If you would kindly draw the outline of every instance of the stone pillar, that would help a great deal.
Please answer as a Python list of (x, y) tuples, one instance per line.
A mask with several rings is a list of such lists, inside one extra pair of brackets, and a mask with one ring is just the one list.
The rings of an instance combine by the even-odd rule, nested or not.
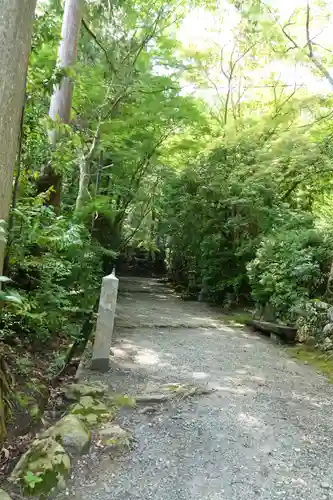
[(208, 295), (208, 278), (204, 276), (202, 279), (201, 289), (199, 294), (198, 299), (199, 302), (203, 302), (207, 299)]
[(188, 271), (188, 290), (187, 290), (190, 295), (195, 293), (196, 289), (196, 282), (195, 275), (195, 271), (191, 270), (192, 271)]
[(119, 280), (115, 277), (115, 268), (110, 275), (103, 278), (98, 313), (93, 351), (93, 355), (90, 369), (103, 372), (108, 371), (112, 336), (113, 331), (117, 297)]

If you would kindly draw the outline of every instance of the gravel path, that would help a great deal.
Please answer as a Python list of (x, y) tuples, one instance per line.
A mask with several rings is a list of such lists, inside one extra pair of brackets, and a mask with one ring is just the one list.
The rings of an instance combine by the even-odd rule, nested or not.
[(137, 410), (124, 412), (120, 417), (120, 423), (134, 433), (138, 443), (134, 450), (116, 459), (95, 450), (77, 465), (69, 490), (58, 497), (85, 500), (205, 500), (294, 500), (316, 500), (333, 498), (333, 388), (324, 377), (317, 374), (308, 366), (294, 362), (287, 356), (282, 348), (259, 336), (221, 324), (214, 312), (204, 305), (181, 301), (155, 281), (122, 279), (114, 347), (115, 361), (113, 371), (101, 377), (87, 373), (87, 379), (101, 379), (121, 392), (138, 393), (167, 382), (196, 382), (214, 388), (215, 392), (166, 405), (154, 414), (142, 414)]

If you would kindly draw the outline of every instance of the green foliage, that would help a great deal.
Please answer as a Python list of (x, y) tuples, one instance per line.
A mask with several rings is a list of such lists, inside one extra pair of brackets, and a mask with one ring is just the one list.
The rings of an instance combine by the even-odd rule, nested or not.
[[(93, 307), (99, 288), (102, 274), (101, 265), (101, 252), (97, 245), (93, 245), (88, 232), (85, 227), (62, 216), (57, 217), (51, 209), (42, 205), (35, 199), (21, 200), (15, 211), (15, 225), (12, 232), (12, 241), (9, 261), (12, 283), (20, 288), (21, 303), (14, 309), (9, 305), (5, 307), (2, 313), (2, 336), (8, 336), (13, 330), (19, 338), (32, 341), (45, 342), (54, 336), (63, 335), (74, 336), (78, 334), (78, 328), (73, 320), (78, 310), (88, 310)], [(83, 266), (87, 272), (81, 273)]]
[[(229, 305), (251, 300), (258, 306), (272, 305), (278, 319), (294, 322), (300, 310), (309, 299), (322, 296), (325, 292), (333, 246), (332, 234), (329, 228), (330, 209), (323, 210), (322, 199), (329, 208), (331, 183), (326, 181), (328, 158), (331, 153), (321, 142), (313, 142), (304, 156), (304, 137), (291, 132), (279, 131), (284, 121), (276, 124), (277, 129), (265, 137), (270, 121), (269, 115), (259, 125), (249, 118), (246, 128), (238, 132), (230, 128), (227, 135), (192, 164), (180, 172), (169, 177), (164, 186), (162, 206), (166, 221), (163, 229), (169, 236), (169, 264), (173, 279), (187, 283), (189, 272), (194, 270), (198, 286), (204, 277), (208, 285), (210, 299)], [(318, 171), (317, 162), (321, 162), (322, 168)], [(313, 213), (313, 206), (317, 213), (317, 218)]]
[(248, 264), (248, 272), (254, 300), (259, 304), (263, 305), (270, 304), (277, 313), (278, 317), (284, 320), (294, 322), (309, 300), (324, 294), (328, 276), (330, 261), (332, 257), (332, 238), (329, 239), (305, 221), (302, 225), (297, 223), (297, 227), (290, 225), (267, 237), (262, 241), (257, 251), (255, 259)]
[(116, 409), (112, 407), (108, 407), (102, 402), (96, 398), (89, 396), (84, 396), (80, 398), (79, 402), (74, 404), (71, 408), (71, 413), (75, 415), (85, 423), (89, 426), (93, 425), (99, 422), (107, 421), (115, 417)]
[(240, 147), (223, 145), (218, 146), (202, 159), (197, 166), (188, 168), (167, 185), (164, 200), (169, 226), (164, 229), (172, 235), (171, 252), (171, 259), (181, 255), (184, 278), (191, 269), (196, 271), (198, 279), (207, 278), (211, 295), (214, 300), (224, 300), (229, 293), (233, 301), (238, 301), (244, 293), (248, 293), (248, 283), (246, 273), (246, 263), (253, 258), (261, 236), (282, 218), (285, 208), (279, 199), (274, 183), (264, 177), (255, 182), (248, 176), (247, 171), (251, 165), (250, 153), (243, 154), (243, 163), (237, 169), (233, 168), (241, 153)]

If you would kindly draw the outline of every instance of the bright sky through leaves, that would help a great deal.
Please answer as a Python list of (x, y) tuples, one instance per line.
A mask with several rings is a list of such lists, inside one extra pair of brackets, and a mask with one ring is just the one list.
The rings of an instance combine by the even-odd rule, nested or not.
[[(232, 43), (233, 37), (231, 29), (237, 23), (238, 17), (234, 8), (226, 1), (221, 0), (220, 4), (221, 16), (216, 15), (203, 8), (194, 9), (186, 17), (181, 28), (178, 33), (178, 37), (184, 47), (191, 48), (199, 53), (211, 50), (214, 45), (219, 46)], [(331, 89), (327, 81), (321, 76), (315, 76), (309, 67), (299, 63), (294, 64), (290, 61), (272, 60), (264, 65), (262, 69), (253, 71), (250, 76), (251, 84), (254, 88), (261, 87), (264, 80), (269, 78), (274, 73), (276, 78), (291, 86), (303, 84), (310, 92), (327, 94)], [(317, 42), (327, 49), (333, 49), (332, 19), (330, 19), (333, 13), (333, 1), (330, 0), (324, 4), (328, 16), (322, 17), (317, 16), (311, 26), (311, 36), (315, 36)], [(284, 24), (297, 9), (304, 9), (306, 5), (306, 0), (271, 0), (266, 3), (279, 10), (281, 20)], [(208, 86), (207, 89), (196, 89), (196, 93), (209, 100), (214, 99), (212, 89)], [(302, 25), (292, 31), (305, 41), (305, 29)], [(312, 0), (310, 4), (312, 12), (316, 12), (319, 3)], [(212, 68), (213, 80), (218, 81), (220, 77), (218, 67), (215, 72)], [(223, 92), (225, 84), (222, 78), (219, 83), (219, 89)], [(191, 91), (196, 87), (192, 86)]]

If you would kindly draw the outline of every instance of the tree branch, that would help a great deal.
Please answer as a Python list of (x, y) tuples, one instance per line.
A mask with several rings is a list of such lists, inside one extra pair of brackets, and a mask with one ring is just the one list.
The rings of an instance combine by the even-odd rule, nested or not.
[[(151, 206), (150, 206), (152, 198), (152, 196), (150, 196), (146, 204), (144, 209), (140, 215), (141, 215), (140, 221), (132, 231), (128, 237), (122, 242), (120, 247), (118, 251), (123, 251), (126, 247), (127, 245), (132, 239), (139, 230), (141, 227), (142, 223), (145, 218), (149, 213), (151, 210)], [(156, 181), (153, 187), (153, 189), (156, 185), (157, 183)]]
[(221, 49), (221, 57), (220, 66), (222, 74), (226, 77), (227, 81), (227, 91), (225, 100), (224, 105), (224, 110), (223, 114), (224, 118), (224, 125), (226, 125), (228, 117), (228, 110), (232, 92), (232, 82), (234, 77), (234, 73), (238, 63), (248, 54), (257, 43), (256, 41), (242, 53), (234, 60), (233, 59), (235, 52), (236, 48), (236, 44), (234, 45), (230, 56), (229, 63), (229, 73), (223, 69), (223, 52), (224, 48)]
[(93, 39), (98, 46), (103, 52), (105, 56), (106, 60), (110, 67), (113, 72), (116, 73), (115, 67), (114, 67), (113, 63), (109, 57), (108, 53), (104, 46), (102, 44), (98, 39), (96, 35), (90, 28), (87, 23), (83, 18), (82, 20), (82, 24), (88, 33)]
[(97, 146), (99, 141), (100, 136), (100, 132), (101, 122), (99, 122), (90, 148), (88, 153), (86, 154), (88, 155), (84, 155), (84, 160), (85, 162), (89, 162), (91, 161), (93, 157)]
[(289, 34), (286, 30), (287, 27), (293, 24), (293, 23), (290, 23), (290, 22), (283, 26), (280, 25), (281, 29), (283, 33), (286, 37), (292, 44), (292, 47), (289, 47), (288, 50), (294, 49), (298, 49), (300, 48), (298, 44), (295, 41)]
[(312, 61), (313, 63), (317, 68), (330, 84), (333, 90), (333, 79), (329, 72), (324, 66), (321, 62), (321, 61), (316, 58), (313, 52), (312, 39), (311, 41), (310, 32), (310, 9), (309, 0), (307, 0), (306, 19), (306, 32), (308, 52), (308, 56)]
[[(306, 55), (310, 60), (313, 64), (326, 79), (329, 83), (333, 90), (333, 79), (329, 72), (318, 58), (314, 55), (313, 48), (313, 44), (317, 45), (313, 41), (317, 35), (311, 40), (310, 31), (310, 7), (309, 0), (307, 0), (306, 15), (306, 22), (305, 26), (306, 36), (306, 44), (302, 49), (298, 44), (286, 30), (287, 27), (294, 23), (289, 22), (283, 26), (279, 23), (275, 16), (273, 15), (274, 20), (280, 27), (283, 33), (287, 39), (291, 42), (292, 46), (286, 50), (297, 49), (301, 50), (308, 49)], [(268, 8), (268, 9), (272, 16), (272, 11)]]

